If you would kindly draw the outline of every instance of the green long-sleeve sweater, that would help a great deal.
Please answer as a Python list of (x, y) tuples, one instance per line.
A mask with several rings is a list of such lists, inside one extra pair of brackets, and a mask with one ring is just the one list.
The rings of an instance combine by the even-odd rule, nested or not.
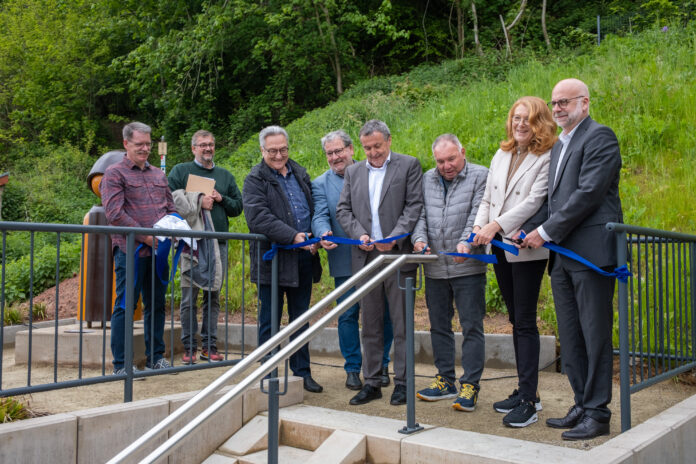
[(168, 177), (168, 182), (169, 188), (173, 191), (186, 188), (189, 174), (192, 174), (203, 177), (215, 179), (215, 189), (222, 197), (222, 202), (214, 202), (211, 214), (215, 231), (222, 232), (227, 232), (229, 228), (228, 217), (235, 217), (242, 213), (242, 198), (234, 177), (230, 172), (222, 168), (216, 166), (211, 169), (204, 168), (191, 161), (192, 162), (183, 163), (176, 165), (171, 171)]

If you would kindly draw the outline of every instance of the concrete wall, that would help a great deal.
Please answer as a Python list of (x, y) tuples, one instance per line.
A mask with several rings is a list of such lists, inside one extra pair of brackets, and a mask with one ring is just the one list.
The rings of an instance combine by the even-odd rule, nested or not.
[[(514, 347), (511, 335), (499, 334), (485, 334), (485, 342), (486, 368), (500, 368), (515, 369)], [(311, 354), (326, 356), (341, 357), (336, 328), (326, 328), (309, 343)], [(414, 339), (414, 350), (416, 363), (433, 363), (433, 357), (430, 333), (425, 331), (416, 331)], [(539, 368), (546, 367), (556, 358), (556, 338), (552, 336), (540, 336), (540, 351)], [(244, 341), (247, 353), (256, 347), (257, 339), (257, 331), (256, 324), (245, 325), (244, 336)], [(242, 331), (240, 324), (230, 324), (228, 343), (237, 350), (241, 348)], [(461, 355), (461, 346), (463, 338), (461, 333), (455, 333), (455, 343), (457, 360)], [(224, 332), (218, 329), (219, 340), (224, 336)], [(555, 365), (550, 367), (555, 369)]]
[[(32, 463), (47, 462), (59, 464), (104, 463), (183, 404), (198, 392), (190, 392), (182, 394), (42, 417), (4, 424), (0, 424), (0, 463)], [(201, 462), (242, 426), (244, 417), (253, 417), (266, 407), (257, 384), (245, 392), (244, 396), (229, 402), (200, 427), (194, 438), (182, 440), (181, 445), (167, 461), (173, 463), (186, 463)], [(290, 377), (288, 383), (288, 394), (281, 398), (281, 407), (301, 403), (303, 399), (302, 378)], [(163, 436), (155, 440), (130, 462), (137, 462), (165, 441)], [(208, 400), (185, 417), (189, 419), (194, 417), (214, 401)], [(226, 387), (215, 396), (216, 400), (231, 387)]]

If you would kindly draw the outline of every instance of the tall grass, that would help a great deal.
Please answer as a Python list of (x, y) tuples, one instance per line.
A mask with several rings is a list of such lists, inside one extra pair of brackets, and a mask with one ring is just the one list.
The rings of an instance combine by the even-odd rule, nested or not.
[[(361, 83), (333, 104), (311, 112), (289, 125), (291, 157), (306, 167), (313, 179), (328, 168), (318, 140), (329, 131), (343, 127), (357, 140), (357, 132), (366, 119), (377, 118), (386, 121), (393, 134), (392, 150), (417, 156), (425, 169), (434, 167), (429, 146), (437, 136), (446, 132), (456, 133), (466, 148), (468, 161), (487, 166), (505, 134), (504, 127), (508, 109), (516, 99), (524, 95), (535, 95), (549, 101), (553, 85), (562, 78), (576, 77), (588, 83), (591, 94), (590, 113), (594, 119), (614, 129), (619, 140), (623, 159), (621, 191), (625, 222), (642, 226), (691, 232), (696, 229), (696, 205), (691, 194), (696, 188), (696, 55), (696, 25), (674, 26), (667, 31), (654, 30), (627, 37), (608, 37), (601, 45), (581, 54), (571, 50), (560, 50), (554, 57), (529, 55), (512, 62), (490, 53), (482, 60), (452, 61), (436, 66), (424, 66), (402, 76), (375, 79)], [(219, 154), (220, 164), (234, 171), (240, 186), (248, 170), (261, 159), (257, 140), (252, 138), (235, 152)], [(542, 289), (540, 314), (548, 324), (556, 325), (547, 281)], [(315, 289), (315, 295), (332, 288), (327, 271), (321, 286)], [(247, 231), (241, 216), (232, 222), (231, 230)], [(357, 142), (356, 159), (364, 159), (364, 154)]]

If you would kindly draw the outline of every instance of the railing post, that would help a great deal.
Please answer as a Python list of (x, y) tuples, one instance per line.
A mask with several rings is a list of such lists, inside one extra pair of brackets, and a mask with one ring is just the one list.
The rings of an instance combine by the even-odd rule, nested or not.
[(124, 364), (126, 376), (124, 387), (124, 402), (131, 402), (133, 394), (133, 316), (135, 285), (134, 279), (135, 275), (135, 237), (133, 232), (128, 232), (126, 239), (126, 269), (125, 294), (124, 349)]
[[(620, 374), (621, 431), (624, 432), (631, 428), (629, 362), (629, 337), (628, 284), (618, 281), (618, 288), (619, 339)], [(618, 266), (627, 265), (627, 241), (625, 232), (616, 232), (617, 254), (617, 261)]]
[[(276, 366), (270, 374), (268, 392), (268, 435), (267, 462), (270, 464), (278, 464), (279, 430), (279, 420), (278, 379), (278, 370)], [(271, 287), (271, 338), (276, 335), (280, 319), (278, 299), (278, 254), (273, 257), (272, 264)], [(279, 348), (273, 348), (272, 355), (277, 352)]]
[(399, 430), (399, 433), (410, 434), (424, 429), (415, 420), (415, 377), (414, 354), (414, 318), (415, 298), (414, 277), (406, 277), (404, 289), (405, 293), (405, 306), (406, 356), (407, 401), (407, 422), (406, 426)]
[(690, 284), (689, 288), (690, 300), (691, 339), (691, 353), (690, 355), (691, 361), (696, 361), (696, 323), (693, 322), (696, 321), (696, 242), (691, 242), (689, 245), (689, 266)]

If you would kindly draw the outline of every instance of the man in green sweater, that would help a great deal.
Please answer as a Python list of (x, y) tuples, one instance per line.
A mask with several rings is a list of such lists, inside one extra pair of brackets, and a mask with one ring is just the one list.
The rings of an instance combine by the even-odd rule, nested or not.
[[(213, 160), (215, 152), (215, 139), (212, 133), (204, 130), (199, 130), (192, 137), (192, 150), (194, 157), (193, 161), (176, 165), (169, 174), (168, 179), (169, 188), (173, 191), (185, 189), (190, 174), (215, 179), (215, 186), (211, 195), (202, 194), (199, 203), (201, 208), (210, 211), (214, 229), (218, 232), (228, 232), (228, 217), (238, 216), (242, 211), (242, 198), (234, 177), (229, 171), (215, 165)], [(196, 334), (198, 330), (196, 305), (199, 288), (194, 285), (186, 286), (182, 285), (182, 294), (180, 310), (180, 316), (182, 327), (182, 340), (185, 350), (182, 360), (186, 365), (195, 363), (197, 352)], [(203, 295), (203, 318), (201, 322), (201, 360), (222, 361), (224, 356), (218, 354), (216, 344), (216, 333), (219, 310), (219, 291), (204, 290)], [(219, 246), (223, 277), (227, 269), (227, 242), (220, 239)]]

